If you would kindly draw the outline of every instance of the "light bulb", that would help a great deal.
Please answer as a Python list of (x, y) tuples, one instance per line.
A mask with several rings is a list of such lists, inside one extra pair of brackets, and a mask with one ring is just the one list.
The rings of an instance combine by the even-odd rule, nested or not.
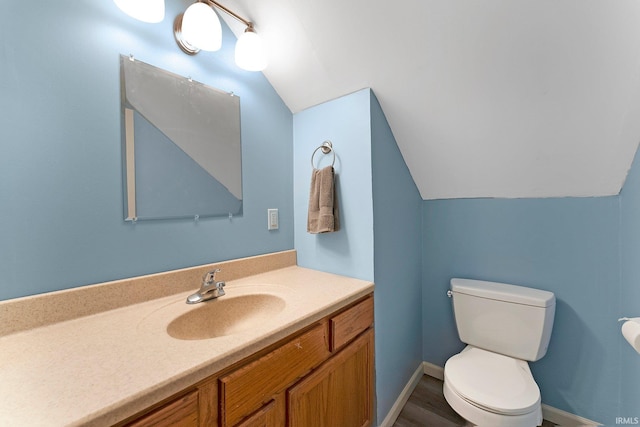
[(114, 0), (115, 4), (125, 13), (130, 16), (141, 21), (151, 23), (156, 23), (160, 22), (164, 19), (165, 11), (165, 7), (164, 0)]
[(197, 2), (188, 7), (183, 15), (181, 33), (183, 40), (193, 47), (207, 51), (216, 51), (221, 48), (222, 40), (222, 31), (220, 22), (218, 16), (211, 7), (204, 3)]
[(267, 57), (263, 42), (259, 35), (250, 27), (241, 35), (236, 44), (235, 51), (235, 63), (241, 68), (250, 71), (261, 71), (267, 67)]

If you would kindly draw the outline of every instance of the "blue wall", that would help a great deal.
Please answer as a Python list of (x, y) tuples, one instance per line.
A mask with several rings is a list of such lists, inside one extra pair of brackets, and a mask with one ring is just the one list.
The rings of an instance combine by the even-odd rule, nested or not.
[[(167, 15), (161, 24), (145, 24), (123, 14), (112, 1), (84, 2), (65, 0), (61, 2), (32, 1), (5, 1), (0, 4), (0, 132), (0, 300), (199, 264), (293, 248), (292, 115), (262, 74), (237, 69), (232, 58), (236, 37), (224, 26), (222, 51), (189, 57), (180, 51), (173, 38), (172, 27), (173, 20), (191, 1), (167, 1)], [(140, 60), (221, 89), (235, 92), (241, 98), (244, 210), (242, 217), (206, 219), (139, 222), (135, 226), (124, 222), (121, 166), (119, 54), (131, 54)], [(266, 228), (266, 209), (279, 208), (281, 229), (269, 232)]]
[(476, 278), (517, 284), (553, 291), (557, 297), (556, 320), (547, 356), (531, 365), (541, 390), (543, 403), (609, 425), (615, 425), (615, 416), (640, 416), (640, 358), (622, 338), (617, 318), (623, 315), (640, 315), (640, 227), (640, 166), (636, 161), (620, 196), (596, 198), (549, 199), (479, 199), (423, 201), (423, 354), (425, 360), (443, 366), (446, 359), (464, 347), (457, 337), (450, 301), (445, 295), (451, 277)]
[[(374, 277), (373, 262), (373, 218), (371, 165), (370, 90), (366, 89), (314, 107), (294, 115), (294, 158), (293, 163), (294, 177), (295, 247), (298, 252), (298, 265), (372, 281)], [(319, 234), (309, 234), (306, 230), (311, 173), (311, 154), (324, 140), (331, 140), (336, 154), (335, 168), (340, 227), (339, 232)], [(333, 157), (318, 150), (314, 156), (315, 168), (330, 165)]]
[[(620, 307), (619, 312), (621, 316), (632, 317), (640, 317), (640, 156), (636, 152), (636, 158), (620, 195), (621, 203), (621, 228), (620, 232), (621, 250), (621, 283), (619, 295)], [(620, 335), (620, 357), (618, 377), (621, 385), (617, 391), (620, 401), (619, 417), (640, 417), (640, 357)]]
[[(377, 421), (382, 421), (421, 362), (421, 241), (419, 232), (421, 225), (421, 199), (378, 102), (368, 88), (344, 97), (314, 107), (294, 115), (294, 165), (295, 245), (298, 252), (298, 265), (364, 279), (375, 281)], [(313, 152), (326, 138), (332, 141), (336, 154), (336, 170), (341, 230), (335, 233), (314, 235), (306, 233), (306, 224), (311, 170), (310, 157)], [(314, 158), (316, 166), (326, 166), (333, 157), (317, 152)]]
[(374, 256), (376, 335), (376, 376), (378, 395), (378, 421), (382, 421), (422, 361), (421, 256), (421, 210), (422, 200), (401, 154), (378, 101), (372, 92), (371, 97), (371, 129), (374, 235)]

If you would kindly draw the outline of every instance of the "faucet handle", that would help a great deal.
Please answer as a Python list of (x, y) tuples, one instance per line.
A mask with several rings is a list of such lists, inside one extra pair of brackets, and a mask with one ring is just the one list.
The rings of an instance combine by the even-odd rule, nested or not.
[(211, 285), (215, 283), (215, 274), (221, 271), (219, 268), (212, 271), (206, 273), (203, 277), (203, 281), (202, 285), (205, 286)]

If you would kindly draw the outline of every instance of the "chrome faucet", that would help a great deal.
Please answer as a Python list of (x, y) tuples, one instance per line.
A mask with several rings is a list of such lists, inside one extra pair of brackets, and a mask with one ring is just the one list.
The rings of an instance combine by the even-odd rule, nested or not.
[(193, 304), (224, 296), (225, 294), (224, 287), (226, 283), (221, 281), (215, 282), (215, 274), (221, 271), (220, 269), (216, 269), (209, 272), (204, 275), (201, 287), (197, 292), (189, 296), (186, 301), (187, 304)]

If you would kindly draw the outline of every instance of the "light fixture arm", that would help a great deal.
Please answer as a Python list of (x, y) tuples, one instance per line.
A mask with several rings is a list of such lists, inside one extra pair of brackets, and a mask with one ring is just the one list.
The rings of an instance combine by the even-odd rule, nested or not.
[(213, 7), (216, 7), (228, 14), (248, 27), (248, 29), (253, 30), (254, 24), (221, 4), (214, 0), (204, 0), (203, 2), (208, 4)]
[(222, 36), (219, 18), (216, 9), (226, 13), (246, 26), (244, 33), (237, 40), (235, 51), (235, 62), (241, 68), (248, 71), (262, 71), (267, 65), (267, 58), (265, 49), (262, 41), (256, 32), (253, 23), (221, 4), (216, 0), (198, 0), (190, 5), (184, 13), (177, 16), (174, 21), (174, 37), (181, 50), (190, 55), (198, 53), (201, 49), (212, 52), (220, 49)]

